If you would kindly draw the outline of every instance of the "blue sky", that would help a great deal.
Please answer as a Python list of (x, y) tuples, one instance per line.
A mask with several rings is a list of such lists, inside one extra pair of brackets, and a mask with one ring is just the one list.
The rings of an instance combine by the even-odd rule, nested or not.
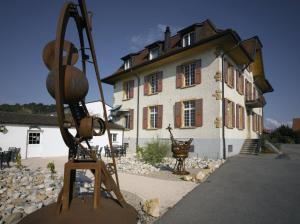
[[(289, 122), (296, 116), (300, 117), (299, 91), (300, 76), (298, 67), (300, 62), (299, 57), (300, 47), (299, 43), (300, 31), (300, 1), (295, 0), (275, 1), (262, 0), (258, 1), (211, 0), (207, 1), (196, 0), (176, 1), (116, 1), (112, 0), (106, 1), (87, 0), (88, 9), (93, 11), (93, 34), (102, 78), (109, 75), (121, 65), (121, 57), (133, 51), (141, 49), (144, 45), (161, 38), (165, 26), (169, 25), (173, 31), (208, 18), (220, 28), (234, 28), (242, 38), (248, 38), (255, 35), (259, 36), (264, 46), (263, 50), (265, 69), (267, 78), (275, 89), (273, 93), (266, 94), (267, 104), (265, 108), (265, 118), (268, 126)], [(48, 94), (45, 87), (45, 82), (48, 72), (43, 63), (41, 56), (44, 45), (55, 37), (56, 25), (60, 9), (64, 1), (58, 0), (11, 0), (7, 1), (0, 1), (0, 47), (1, 51), (0, 58), (0, 103), (18, 103), (41, 102), (47, 104), (55, 102)], [(91, 68), (87, 70), (90, 83), (90, 88), (87, 100), (95, 100), (99, 98), (95, 78)], [(107, 103), (111, 104), (112, 98), (112, 87), (105, 84), (104, 88)], [(72, 40), (73, 28), (71, 25), (68, 35)]]

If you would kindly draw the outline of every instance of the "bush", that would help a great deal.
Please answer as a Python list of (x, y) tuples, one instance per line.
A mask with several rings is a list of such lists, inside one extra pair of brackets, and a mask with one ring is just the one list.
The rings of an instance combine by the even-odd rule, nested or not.
[(142, 148), (138, 147), (137, 152), (138, 153), (140, 153), (140, 156), (143, 161), (152, 165), (155, 165), (162, 162), (164, 158), (170, 150), (170, 145), (167, 143), (165, 143), (158, 139), (153, 139), (152, 141), (148, 142), (144, 148)]
[(21, 169), (23, 167), (22, 164), (21, 160), (21, 156), (20, 151), (16, 156), (16, 165), (18, 169)]
[(56, 173), (55, 166), (54, 162), (52, 162), (54, 161), (50, 162), (47, 164), (47, 168), (50, 170), (51, 174), (55, 174)]

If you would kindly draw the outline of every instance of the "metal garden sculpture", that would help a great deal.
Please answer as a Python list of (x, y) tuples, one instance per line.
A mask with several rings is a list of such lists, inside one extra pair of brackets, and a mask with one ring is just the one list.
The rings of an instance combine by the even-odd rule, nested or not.
[(179, 175), (186, 175), (190, 173), (185, 169), (185, 160), (188, 156), (189, 150), (190, 149), (193, 138), (188, 139), (190, 140), (184, 141), (180, 141), (175, 139), (171, 131), (172, 129), (170, 125), (167, 128), (167, 129), (170, 133), (171, 142), (172, 142), (171, 148), (173, 155), (173, 156), (176, 160), (173, 173)]
[[(65, 3), (61, 11), (57, 27), (56, 39), (48, 43), (43, 50), (43, 61), (50, 72), (47, 78), (47, 89), (50, 94), (56, 101), (56, 108), (59, 126), (63, 139), (69, 150), (69, 159), (65, 166), (63, 188), (58, 196), (57, 203), (47, 206), (24, 218), (21, 223), (86, 223), (90, 222), (95, 223), (136, 223), (137, 219), (137, 214), (133, 207), (126, 203), (120, 191), (115, 158), (112, 152), (112, 163), (105, 164), (102, 160), (97, 158), (95, 151), (93, 151), (88, 141), (95, 136), (103, 135), (106, 130), (109, 137), (110, 150), (112, 145), (103, 92), (100, 77), (93, 39), (91, 33), (91, 16), (87, 13), (86, 5), (84, 0), (78, 0), (78, 5), (71, 2)], [(86, 75), (86, 62), (90, 59), (85, 50), (90, 50), (90, 52), (102, 101), (104, 116), (104, 120), (90, 115), (85, 104), (85, 98), (88, 92), (89, 85)], [(81, 199), (74, 196), (74, 187), (77, 169), (90, 169), (94, 175), (94, 193), (92, 198), (88, 197)], [(77, 49), (74, 44), (64, 38), (70, 18), (74, 20), (76, 25), (81, 48)], [(78, 150), (86, 150), (87, 155), (86, 159), (78, 159)], [(71, 117), (65, 114), (65, 108), (66, 104), (70, 109)], [(75, 126), (76, 130), (76, 135), (72, 135), (69, 129)], [(74, 66), (81, 57), (81, 69)], [(85, 35), (88, 41), (89, 49), (85, 45)], [(83, 142), (87, 145), (87, 149), (83, 146)], [(111, 192), (115, 194), (115, 199), (112, 195)], [(115, 174), (115, 180), (111, 177)]]

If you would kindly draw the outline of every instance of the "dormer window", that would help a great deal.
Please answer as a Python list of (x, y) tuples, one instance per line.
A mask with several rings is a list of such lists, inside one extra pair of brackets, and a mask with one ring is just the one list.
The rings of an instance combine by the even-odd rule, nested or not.
[(186, 34), (183, 36), (182, 42), (182, 46), (184, 47), (189, 46), (195, 43), (195, 32), (191, 32)]
[(159, 48), (157, 47), (152, 49), (151, 48), (149, 55), (149, 60), (152, 60), (158, 57), (159, 55)]
[(126, 70), (130, 68), (131, 68), (131, 61), (132, 60), (128, 59), (124, 61), (124, 70)]

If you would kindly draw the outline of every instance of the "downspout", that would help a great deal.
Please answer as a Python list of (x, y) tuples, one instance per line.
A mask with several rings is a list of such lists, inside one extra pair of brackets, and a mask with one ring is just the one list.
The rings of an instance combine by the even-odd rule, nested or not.
[(223, 153), (223, 158), (225, 161), (226, 157), (226, 150), (225, 133), (225, 107), (224, 86), (224, 59), (225, 53), (222, 53), (221, 58), (222, 70), (221, 74), (222, 84), (222, 137)]
[(140, 76), (139, 78), (138, 74), (135, 75), (137, 79), (138, 84), (137, 82), (137, 114), (136, 123), (137, 127), (136, 132), (136, 149), (138, 148), (139, 142), (139, 106), (140, 90)]

